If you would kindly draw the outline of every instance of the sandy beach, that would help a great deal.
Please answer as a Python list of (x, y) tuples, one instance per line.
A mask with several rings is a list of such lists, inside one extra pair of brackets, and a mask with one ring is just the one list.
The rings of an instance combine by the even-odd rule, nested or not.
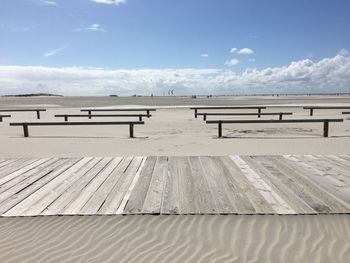
[(65, 216), (13, 218), (0, 218), (0, 262), (117, 262), (173, 262), (325, 262), (347, 262), (350, 256), (350, 220), (348, 215), (309, 216), (210, 216), (196, 215), (198, 216)]
[[(22, 127), (9, 127), (7, 122), (37, 121), (34, 112), (12, 113), (13, 117), (0, 123), (0, 142), (2, 146), (0, 157), (82, 156), (156, 155), (217, 155), (238, 154), (242, 155), (257, 154), (348, 154), (350, 147), (350, 124), (349, 117), (341, 114), (342, 110), (315, 110), (314, 117), (309, 117), (309, 110), (303, 110), (301, 106), (312, 105), (349, 105), (350, 97), (305, 96), (287, 97), (280, 98), (274, 97), (224, 97), (209, 99), (205, 98), (198, 100), (187, 98), (156, 98), (152, 100), (148, 98), (99, 98), (94, 102), (93, 98), (41, 98), (4, 98), (0, 99), (0, 108), (13, 107), (47, 108), (47, 112), (42, 113), (41, 121), (63, 121), (63, 118), (55, 118), (54, 114), (81, 114), (80, 109), (86, 107), (118, 108), (148, 106), (152, 103), (157, 110), (151, 118), (144, 118), (145, 125), (135, 126), (135, 139), (128, 138), (128, 126), (109, 126), (101, 127), (91, 126), (61, 127), (30, 127), (30, 138), (23, 138)], [(232, 124), (224, 125), (223, 130), (224, 139), (217, 139), (217, 125), (207, 124), (200, 118), (194, 118), (193, 110), (188, 109), (193, 105), (264, 105), (268, 107), (264, 112), (293, 112), (292, 116), (285, 116), (285, 119), (305, 118), (344, 118), (344, 123), (331, 123), (329, 138), (322, 138), (322, 123), (260, 124)], [(224, 116), (219, 119), (258, 119), (254, 116)], [(99, 118), (95, 121), (125, 120), (127, 118)], [(261, 119), (277, 119), (277, 116), (262, 116)], [(87, 121), (87, 118), (74, 118), (75, 121)], [(254, 110), (240, 110), (234, 112), (254, 112)], [(219, 118), (216, 116), (209, 116), (207, 120)], [(78, 105), (73, 108), (66, 105)], [(138, 118), (129, 118), (130, 121)]]
[[(301, 106), (312, 105), (350, 106), (350, 96), (286, 96), (282, 98), (272, 97), (224, 97), (194, 100), (189, 98), (100, 98), (0, 98), (0, 108), (47, 108), (39, 121), (63, 121), (62, 117), (55, 119), (54, 114), (79, 114), (82, 107), (119, 108), (151, 106), (157, 109), (150, 118), (144, 118), (145, 125), (135, 126), (135, 138), (128, 138), (128, 126), (96, 127), (92, 126), (62, 127), (30, 127), (30, 138), (24, 138), (22, 128), (8, 126), (9, 122), (36, 121), (35, 112), (12, 113), (12, 118), (0, 122), (0, 159), (13, 158), (81, 157), (134, 156), (163, 156), (284, 155), (294, 154), (312, 156), (325, 155), (348, 155), (350, 147), (350, 118), (341, 114), (341, 110), (316, 110), (313, 117)], [(350, 255), (350, 219), (348, 214), (288, 215), (146, 215), (22, 216), (0, 217), (0, 262), (117, 262), (195, 262), (346, 262)], [(344, 123), (330, 123), (329, 139), (322, 137), (323, 128), (321, 123), (271, 124), (244, 124), (223, 126), (224, 138), (217, 138), (217, 126), (206, 124), (201, 117), (194, 118), (191, 105), (265, 105), (269, 107), (262, 112), (294, 112), (283, 118), (344, 118)], [(337, 170), (321, 170), (325, 175), (338, 175), (340, 179), (335, 183), (345, 192), (348, 187), (348, 175), (338, 173), (349, 168), (345, 156)], [(255, 116), (233, 116), (219, 119), (256, 119)], [(0, 185), (0, 196), (8, 191)], [(261, 119), (277, 119), (271, 116), (262, 116)], [(75, 118), (74, 121), (87, 121), (87, 118)], [(99, 118), (98, 120), (110, 121), (112, 118)], [(207, 119), (217, 119), (215, 115)]]

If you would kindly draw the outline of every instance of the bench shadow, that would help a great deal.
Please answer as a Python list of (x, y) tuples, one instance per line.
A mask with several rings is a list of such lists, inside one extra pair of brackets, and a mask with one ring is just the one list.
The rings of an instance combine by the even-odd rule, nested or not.
[[(132, 137), (134, 138), (127, 137), (120, 137), (102, 136), (29, 136), (28, 138), (36, 139), (40, 139), (44, 138), (49, 139), (64, 139), (68, 138), (77, 139), (117, 139), (115, 138), (124, 139), (147, 139), (150, 137)], [(28, 139), (22, 136), (12, 136), (8, 138), (19, 138)]]

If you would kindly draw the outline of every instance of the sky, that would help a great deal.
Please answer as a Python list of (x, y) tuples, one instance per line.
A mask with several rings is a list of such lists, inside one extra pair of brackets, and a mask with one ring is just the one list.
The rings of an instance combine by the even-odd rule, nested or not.
[(350, 0), (202, 0), (0, 0), (0, 95), (10, 94), (46, 92), (67, 95), (132, 95), (167, 94), (168, 89), (174, 90), (175, 95), (208, 94), (218, 95), (268, 93), (291, 93), (350, 92), (350, 14)]

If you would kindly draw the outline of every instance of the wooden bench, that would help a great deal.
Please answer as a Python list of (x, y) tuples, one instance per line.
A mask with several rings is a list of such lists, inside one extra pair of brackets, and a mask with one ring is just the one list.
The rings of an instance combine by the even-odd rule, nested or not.
[(65, 121), (68, 121), (68, 118), (75, 117), (87, 117), (90, 119), (93, 117), (138, 117), (140, 122), (144, 116), (148, 118), (152, 116), (153, 115), (143, 114), (108, 114), (110, 115), (96, 114), (87, 115), (79, 114), (57, 114), (59, 115), (55, 115), (55, 117), (63, 117)]
[[(122, 111), (146, 111), (146, 114), (150, 116), (150, 111), (156, 111), (156, 109), (152, 108), (125, 108), (121, 109), (81, 109), (82, 112), (88, 112), (88, 115), (92, 115), (92, 112), (105, 112)], [(88, 118), (91, 119), (91, 117)]]
[(260, 106), (219, 106), (215, 107), (191, 107), (190, 109), (194, 110), (194, 117), (197, 118), (198, 112), (198, 110), (207, 110), (224, 109), (256, 109), (258, 110), (257, 114), (259, 118), (260, 117), (262, 108), (263, 109), (266, 109), (266, 107)]
[(203, 116), (203, 120), (206, 121), (208, 115), (209, 116), (254, 116), (258, 115), (269, 116), (269, 115), (273, 116), (277, 115), (279, 116), (279, 120), (282, 120), (282, 116), (285, 115), (291, 115), (294, 113), (290, 112), (276, 112), (274, 113), (197, 113), (197, 115), (201, 115)]
[(0, 115), (0, 122), (3, 122), (3, 118), (9, 118), (12, 116), (10, 115)]
[(350, 114), (350, 112), (343, 112), (341, 113), (345, 115), (346, 114)]
[(343, 119), (289, 119), (287, 120), (214, 120), (206, 121), (207, 124), (218, 124), (218, 137), (222, 137), (222, 124), (234, 124), (253, 123), (308, 123), (323, 122), (323, 135), (324, 137), (328, 137), (329, 124), (331, 122), (343, 122)]
[(339, 106), (307, 106), (302, 108), (305, 109), (310, 110), (310, 116), (313, 116), (314, 109), (350, 109), (350, 106), (343, 106), (345, 107)]
[(46, 109), (0, 109), (0, 112), (36, 112), (37, 116), (37, 119), (40, 119), (40, 112), (46, 111)]
[(126, 121), (122, 122), (26, 122), (14, 123), (10, 123), (10, 126), (21, 126), (23, 127), (24, 137), (28, 137), (29, 135), (28, 127), (31, 126), (68, 126), (73, 125), (71, 126), (84, 125), (129, 125), (129, 134), (130, 138), (134, 138), (134, 125), (139, 125), (145, 123), (142, 121)]

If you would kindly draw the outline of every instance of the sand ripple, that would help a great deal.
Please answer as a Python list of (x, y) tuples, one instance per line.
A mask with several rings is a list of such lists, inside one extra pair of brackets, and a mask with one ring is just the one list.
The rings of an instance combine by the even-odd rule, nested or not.
[(350, 216), (346, 215), (290, 216), (275, 216), (271, 215), (241, 216), (208, 215), (194, 216), (152, 216), (58, 216), (10, 218), (0, 218), (0, 262), (144, 262), (347, 262), (350, 257)]

